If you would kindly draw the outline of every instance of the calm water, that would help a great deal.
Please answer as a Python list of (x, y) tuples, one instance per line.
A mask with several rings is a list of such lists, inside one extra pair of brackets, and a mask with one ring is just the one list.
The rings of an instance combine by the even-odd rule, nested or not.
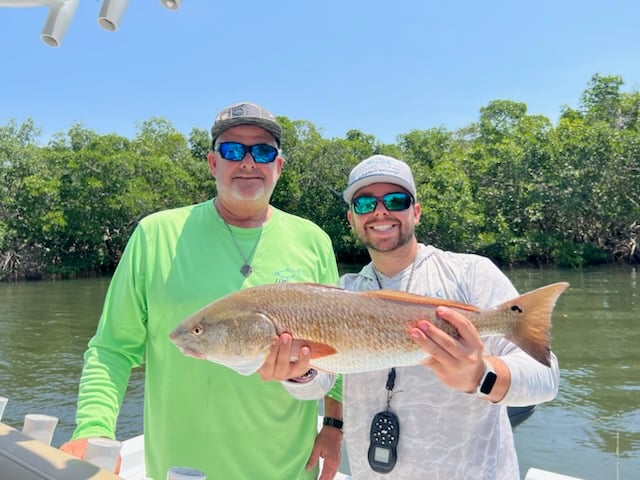
[[(516, 440), (523, 475), (531, 466), (591, 480), (636, 479), (640, 474), (640, 333), (640, 270), (627, 267), (574, 270), (517, 269), (506, 271), (519, 290), (524, 291), (556, 281), (569, 281), (572, 287), (560, 299), (554, 314), (553, 348), (560, 360), (562, 379), (559, 396), (552, 402), (539, 406), (533, 416), (515, 430)], [(25, 413), (47, 413), (61, 418), (52, 445), (58, 446), (68, 439), (73, 429), (76, 393), (86, 343), (94, 332), (109, 279), (90, 279), (66, 281), (0, 284), (0, 395), (10, 398), (2, 422), (20, 429)], [(142, 432), (141, 409), (144, 371), (134, 371), (118, 424), (118, 439), (124, 439)]]

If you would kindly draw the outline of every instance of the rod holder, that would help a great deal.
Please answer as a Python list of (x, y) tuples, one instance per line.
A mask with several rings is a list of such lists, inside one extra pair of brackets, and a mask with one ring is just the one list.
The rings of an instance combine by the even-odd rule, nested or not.
[(55, 3), (51, 2), (48, 15), (40, 37), (44, 43), (52, 47), (60, 47), (63, 39), (69, 27), (77, 9), (80, 0), (66, 0), (66, 1)]
[(129, 0), (103, 0), (98, 19), (98, 24), (105, 30), (112, 32), (116, 32), (129, 3)]

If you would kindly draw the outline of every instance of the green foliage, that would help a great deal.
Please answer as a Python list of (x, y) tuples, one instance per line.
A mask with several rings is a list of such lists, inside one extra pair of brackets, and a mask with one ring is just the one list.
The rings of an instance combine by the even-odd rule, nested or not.
[(416, 230), (417, 238), (426, 243), (432, 243), (442, 248), (460, 251), (473, 251), (477, 249), (479, 233), (483, 225), (483, 217), (473, 197), (473, 189), (470, 179), (462, 165), (464, 161), (464, 143), (453, 134), (442, 129), (434, 129), (423, 131), (413, 131), (406, 135), (400, 135), (399, 142), (405, 159), (412, 167), (422, 210), (421, 220)]
[[(348, 263), (366, 262), (368, 255), (349, 230), (342, 193), (350, 170), (361, 160), (378, 152), (406, 160), (413, 169), (422, 211), (417, 231), (418, 240), (446, 249), (484, 254), (501, 264), (548, 263), (572, 267), (605, 262), (640, 263), (640, 92), (621, 92), (621, 77), (593, 75), (577, 109), (565, 108), (555, 127), (546, 117), (528, 115), (526, 104), (497, 99), (481, 109), (478, 122), (454, 132), (444, 129), (414, 130), (399, 136), (397, 144), (382, 144), (373, 136), (354, 129), (341, 138), (325, 139), (311, 122), (280, 117), (284, 132), (282, 141), (285, 163), (272, 203), (277, 207), (316, 222), (331, 236), (339, 260)], [(194, 128), (186, 138), (165, 119), (153, 118), (141, 123), (133, 140), (114, 134), (100, 135), (76, 123), (66, 132), (56, 134), (46, 147), (38, 143), (40, 133), (30, 118), (21, 125), (12, 120), (0, 128), (0, 279), (36, 278), (49, 275), (64, 276), (113, 271), (135, 225), (142, 217), (154, 211), (202, 201), (216, 194), (206, 159), (211, 145), (208, 130)]]
[(206, 162), (207, 160), (208, 153), (211, 147), (211, 142), (209, 132), (203, 129), (193, 128), (190, 134), (188, 143), (191, 152), (191, 156), (194, 160)]
[(354, 130), (348, 132), (346, 139), (325, 140), (311, 123), (304, 121), (290, 121), (284, 118), (278, 118), (284, 129), (282, 146), (286, 159), (281, 178), (273, 198), (273, 204), (282, 209), (312, 220), (324, 229), (332, 239), (334, 247), (339, 257), (348, 262), (361, 261), (366, 253), (351, 234), (346, 218), (346, 205), (341, 197), (349, 172), (360, 160), (383, 150), (384, 146), (375, 141), (373, 137)]
[(145, 215), (158, 210), (204, 200), (212, 195), (214, 187), (205, 162), (192, 157), (185, 138), (163, 120), (153, 119), (144, 123), (134, 141), (112, 134), (101, 136), (78, 125), (73, 125), (66, 134), (57, 134), (47, 147), (38, 147), (33, 143), (35, 135), (24, 135), (30, 124), (18, 128), (10, 124), (1, 131), (0, 148), (3, 152), (0, 187), (3, 191), (0, 249), (0, 278), (32, 277), (46, 275), (67, 276), (90, 272), (108, 272), (113, 270), (137, 221)]

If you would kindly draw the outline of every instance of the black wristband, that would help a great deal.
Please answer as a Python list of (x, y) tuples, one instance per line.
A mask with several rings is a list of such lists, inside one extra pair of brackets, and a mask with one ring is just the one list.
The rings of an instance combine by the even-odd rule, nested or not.
[(332, 417), (324, 417), (323, 421), (323, 425), (325, 425), (333, 427), (338, 429), (342, 432), (343, 425), (343, 421)]

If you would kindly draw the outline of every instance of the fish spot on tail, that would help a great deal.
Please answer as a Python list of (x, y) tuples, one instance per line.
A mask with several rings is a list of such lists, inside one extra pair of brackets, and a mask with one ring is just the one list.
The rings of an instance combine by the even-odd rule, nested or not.
[(524, 294), (510, 302), (502, 304), (518, 315), (518, 321), (511, 332), (507, 337), (540, 363), (548, 367), (551, 365), (550, 331), (552, 326), (551, 317), (558, 297), (570, 286), (565, 281), (545, 286)]

